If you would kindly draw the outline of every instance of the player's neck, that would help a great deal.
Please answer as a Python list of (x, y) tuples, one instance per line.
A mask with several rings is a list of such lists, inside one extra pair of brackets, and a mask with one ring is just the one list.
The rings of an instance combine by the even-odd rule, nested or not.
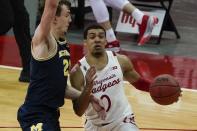
[(61, 32), (57, 30), (52, 30), (52, 33), (56, 40), (61, 41), (66, 41), (66, 37), (65, 32), (62, 32), (61, 30)]
[(97, 70), (101, 70), (107, 65), (108, 61), (107, 53), (104, 53), (103, 55), (99, 57), (95, 57), (91, 55), (88, 55), (86, 58), (87, 61), (89, 65), (93, 65), (96, 66)]

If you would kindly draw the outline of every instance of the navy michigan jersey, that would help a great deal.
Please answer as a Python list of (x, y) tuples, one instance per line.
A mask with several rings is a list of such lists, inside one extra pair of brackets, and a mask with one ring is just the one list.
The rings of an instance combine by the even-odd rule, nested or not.
[(70, 56), (68, 44), (65, 42), (60, 42), (58, 41), (56, 45), (57, 45), (54, 52), (47, 58), (43, 59), (37, 59), (33, 57), (32, 56), (31, 65), (31, 70), (30, 83), (28, 89), (27, 94), (24, 105), (31, 106), (43, 106), (53, 108), (57, 108), (63, 105), (64, 103), (65, 90), (67, 86), (68, 71), (69, 71)]

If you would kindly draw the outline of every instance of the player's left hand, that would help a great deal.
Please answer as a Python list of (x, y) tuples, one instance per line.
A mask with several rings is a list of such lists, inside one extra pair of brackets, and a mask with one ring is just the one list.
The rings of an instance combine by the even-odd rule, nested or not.
[(103, 120), (105, 120), (106, 116), (106, 112), (104, 106), (104, 105), (101, 100), (98, 99), (92, 95), (91, 98), (91, 100), (90, 101), (94, 109), (98, 114), (99, 117)]

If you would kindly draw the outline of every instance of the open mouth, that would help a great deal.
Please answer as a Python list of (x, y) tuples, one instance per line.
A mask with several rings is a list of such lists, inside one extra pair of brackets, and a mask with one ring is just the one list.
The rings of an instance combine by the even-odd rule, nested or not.
[(98, 49), (102, 48), (101, 47), (100, 45), (97, 45), (93, 48)]

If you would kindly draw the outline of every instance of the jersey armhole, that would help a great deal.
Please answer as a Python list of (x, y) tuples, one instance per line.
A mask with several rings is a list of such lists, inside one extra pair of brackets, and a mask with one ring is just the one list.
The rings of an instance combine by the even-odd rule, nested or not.
[(33, 58), (38, 61), (46, 61), (52, 58), (56, 55), (57, 51), (57, 44), (56, 42), (54, 49), (52, 49), (49, 53), (48, 57), (36, 57), (33, 51), (33, 47), (32, 46), (34, 44), (31, 44), (31, 52)]

